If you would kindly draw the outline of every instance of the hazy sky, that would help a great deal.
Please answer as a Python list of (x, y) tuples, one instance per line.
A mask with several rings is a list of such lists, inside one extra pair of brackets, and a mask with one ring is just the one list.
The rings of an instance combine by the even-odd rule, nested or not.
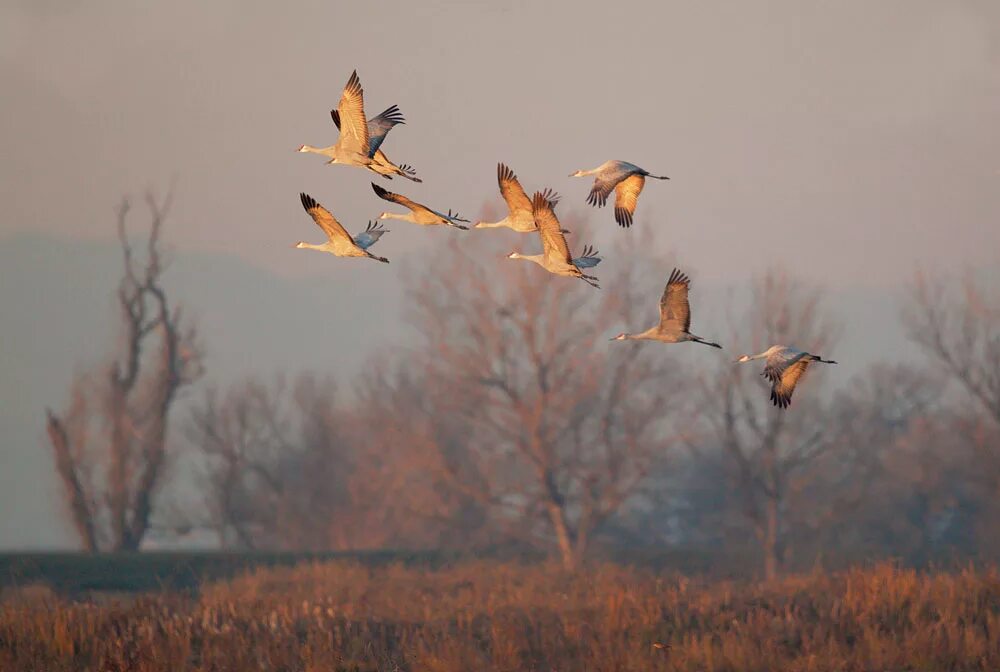
[[(106, 239), (112, 231), (111, 213), (122, 194), (177, 181), (177, 201), (168, 236), (178, 253), (225, 254), (290, 282), (322, 278), (350, 305), (352, 283), (397, 281), (400, 264), (368, 266), (292, 249), (294, 241), (322, 239), (299, 205), (298, 192), (310, 192), (353, 231), (389, 206), (371, 194), (371, 180), (432, 205), (475, 215), (487, 199), (498, 204), (494, 164), (507, 161), (530, 190), (549, 185), (564, 195), (564, 206), (592, 215), (598, 248), (610, 248), (615, 237), (633, 235), (615, 226), (611, 209), (591, 212), (584, 203), (590, 183), (566, 175), (617, 157), (673, 179), (646, 185), (633, 228), (656, 228), (658, 252), (673, 254), (695, 278), (719, 285), (742, 282), (773, 263), (834, 290), (895, 289), (919, 266), (950, 271), (1000, 264), (1000, 2), (983, 1), (705, 2), (390, 2), (315, 3), (6, 1), (0, 5), (0, 203), (0, 241), (25, 231), (66, 239)], [(330, 145), (336, 137), (328, 112), (354, 68), (362, 78), (369, 115), (398, 103), (408, 122), (391, 132), (384, 149), (393, 160), (414, 165), (426, 182), (391, 181), (294, 152), (299, 144)], [(397, 223), (378, 251), (394, 260), (411, 259), (446, 236), (512, 234), (431, 230)], [(391, 329), (399, 314), (386, 311), (356, 338)], [(0, 528), (0, 547), (21, 540)], [(846, 327), (863, 330), (861, 308)]]

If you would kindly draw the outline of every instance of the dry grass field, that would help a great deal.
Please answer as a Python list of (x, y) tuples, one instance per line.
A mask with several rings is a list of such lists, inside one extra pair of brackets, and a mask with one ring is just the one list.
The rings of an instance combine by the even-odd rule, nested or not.
[(57, 672), (82, 669), (148, 672), (190, 670), (369, 671), (578, 670), (799, 670), (1000, 670), (1000, 574), (996, 570), (922, 573), (885, 565), (841, 573), (791, 577), (769, 584), (700, 581), (611, 565), (598, 566), (571, 576), (552, 566), (472, 561), (437, 570), (396, 565), (372, 567), (348, 560), (255, 571), (228, 581), (206, 584), (198, 594), (173, 592), (69, 601), (43, 588), (8, 590), (0, 609), (0, 670)]

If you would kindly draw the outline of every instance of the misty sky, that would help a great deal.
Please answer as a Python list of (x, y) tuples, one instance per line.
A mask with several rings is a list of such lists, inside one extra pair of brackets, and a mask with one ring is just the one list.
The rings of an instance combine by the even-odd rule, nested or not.
[[(370, 313), (350, 337), (356, 347), (394, 329), (399, 311), (380, 312), (370, 293), (354, 296), (350, 289), (373, 278), (398, 286), (399, 260), (417, 264), (421, 251), (452, 235), (513, 235), (430, 230), (397, 222), (377, 250), (395, 261), (389, 268), (295, 250), (294, 241), (323, 239), (299, 205), (298, 192), (309, 192), (353, 231), (391, 206), (371, 194), (371, 180), (434, 206), (476, 216), (486, 201), (497, 203), (496, 162), (507, 162), (530, 191), (548, 185), (564, 195), (563, 208), (589, 214), (600, 249), (640, 228), (656, 229), (656, 252), (676, 260), (699, 282), (736, 286), (773, 264), (834, 292), (896, 291), (919, 267), (949, 273), (1000, 265), (1000, 3), (982, 1), (778, 2), (369, 2), (333, 3), (12, 1), (0, 4), (0, 242), (27, 233), (68, 241), (109, 239), (115, 205), (123, 195), (176, 182), (176, 205), (167, 236), (177, 253), (230, 257), (286, 283), (324, 282), (339, 294), (339, 310)], [(361, 76), (369, 115), (398, 103), (408, 123), (393, 130), (383, 148), (394, 161), (414, 165), (425, 184), (382, 178), (293, 151), (301, 144), (328, 145), (337, 137), (328, 114), (354, 68)], [(630, 161), (672, 180), (646, 184), (632, 232), (618, 229), (610, 209), (590, 211), (585, 204), (590, 182), (566, 175), (612, 158)], [(43, 447), (2, 442), (0, 483), (30, 482), (47, 456)], [(36, 520), (26, 511), (17, 526), (0, 523), (0, 548), (59, 540), (52, 507), (36, 516), (46, 535), (26, 534)], [(864, 333), (868, 307), (841, 316), (847, 331)], [(275, 305), (258, 306), (263, 330), (269, 326)], [(27, 501), (0, 494), (5, 513)], [(78, 362), (80, 353), (68, 344), (59, 361)], [(7, 352), (0, 361), (27, 361), (28, 354)], [(276, 350), (264, 365), (289, 365)], [(41, 424), (33, 416), (34, 438), (41, 442)], [(4, 323), (19, 317), (2, 305)], [(110, 286), (92, 288), (106, 298)]]

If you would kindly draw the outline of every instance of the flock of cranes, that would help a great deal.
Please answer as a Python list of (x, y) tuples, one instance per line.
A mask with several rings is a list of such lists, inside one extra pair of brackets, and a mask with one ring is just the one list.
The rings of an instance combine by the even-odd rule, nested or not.
[[(508, 208), (507, 216), (496, 222), (477, 221), (472, 228), (507, 228), (520, 233), (538, 233), (542, 249), (542, 254), (526, 255), (513, 251), (508, 258), (531, 261), (552, 274), (577, 278), (598, 289), (598, 279), (582, 271), (596, 266), (603, 260), (592, 246), (585, 246), (580, 256), (573, 257), (554, 209), (561, 197), (548, 187), (529, 198), (511, 168), (501, 163), (497, 167), (498, 186)], [(329, 158), (328, 164), (341, 164), (363, 168), (391, 180), (396, 175), (418, 183), (422, 182), (410, 165), (393, 163), (381, 149), (390, 130), (405, 121), (398, 107), (393, 105), (371, 119), (365, 118), (363, 89), (355, 70), (344, 88), (338, 106), (330, 114), (339, 134), (337, 142), (329, 147), (300, 146), (299, 151), (319, 154)], [(593, 169), (575, 171), (570, 177), (595, 177), (586, 203), (599, 208), (605, 206), (611, 192), (615, 192), (614, 218), (621, 227), (630, 227), (646, 178), (668, 180), (667, 176), (654, 175), (635, 165), (624, 161), (610, 160)], [(659, 323), (640, 333), (623, 333), (610, 340), (653, 340), (665, 343), (694, 342), (721, 349), (721, 345), (690, 333), (691, 312), (688, 296), (690, 285), (688, 276), (675, 268), (670, 275), (661, 297)], [(362, 257), (389, 264), (388, 258), (374, 255), (368, 250), (388, 231), (376, 222), (370, 222), (364, 231), (352, 237), (329, 211), (307, 194), (301, 193), (301, 205), (328, 237), (322, 244), (296, 243), (297, 248), (312, 249), (343, 257)], [(771, 384), (771, 402), (779, 408), (787, 408), (797, 384), (812, 361), (833, 365), (837, 362), (788, 346), (774, 345), (760, 354), (739, 356), (737, 363), (765, 359), (763, 375)], [(443, 225), (469, 231), (469, 221), (450, 209), (446, 214), (371, 183), (377, 197), (408, 209), (406, 214), (383, 212), (378, 219), (398, 219), (425, 226)]]

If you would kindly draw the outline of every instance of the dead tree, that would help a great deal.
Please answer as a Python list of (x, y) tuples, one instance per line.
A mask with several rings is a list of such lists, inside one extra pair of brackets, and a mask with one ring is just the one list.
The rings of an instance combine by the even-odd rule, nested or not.
[(149, 193), (145, 200), (150, 216), (150, 231), (143, 262), (137, 260), (125, 226), (131, 204), (125, 199), (117, 212), (117, 233), (123, 257), (123, 274), (117, 290), (120, 341), (104, 373), (77, 377), (73, 384), (71, 407), (62, 415), (47, 409), (47, 430), (72, 522), (84, 550), (137, 550), (150, 525), (153, 502), (164, 473), (169, 415), (180, 389), (202, 376), (202, 359), (194, 329), (183, 321), (180, 308), (171, 304), (163, 287), (164, 256), (160, 245), (161, 229), (170, 208), (170, 194), (160, 202)]

